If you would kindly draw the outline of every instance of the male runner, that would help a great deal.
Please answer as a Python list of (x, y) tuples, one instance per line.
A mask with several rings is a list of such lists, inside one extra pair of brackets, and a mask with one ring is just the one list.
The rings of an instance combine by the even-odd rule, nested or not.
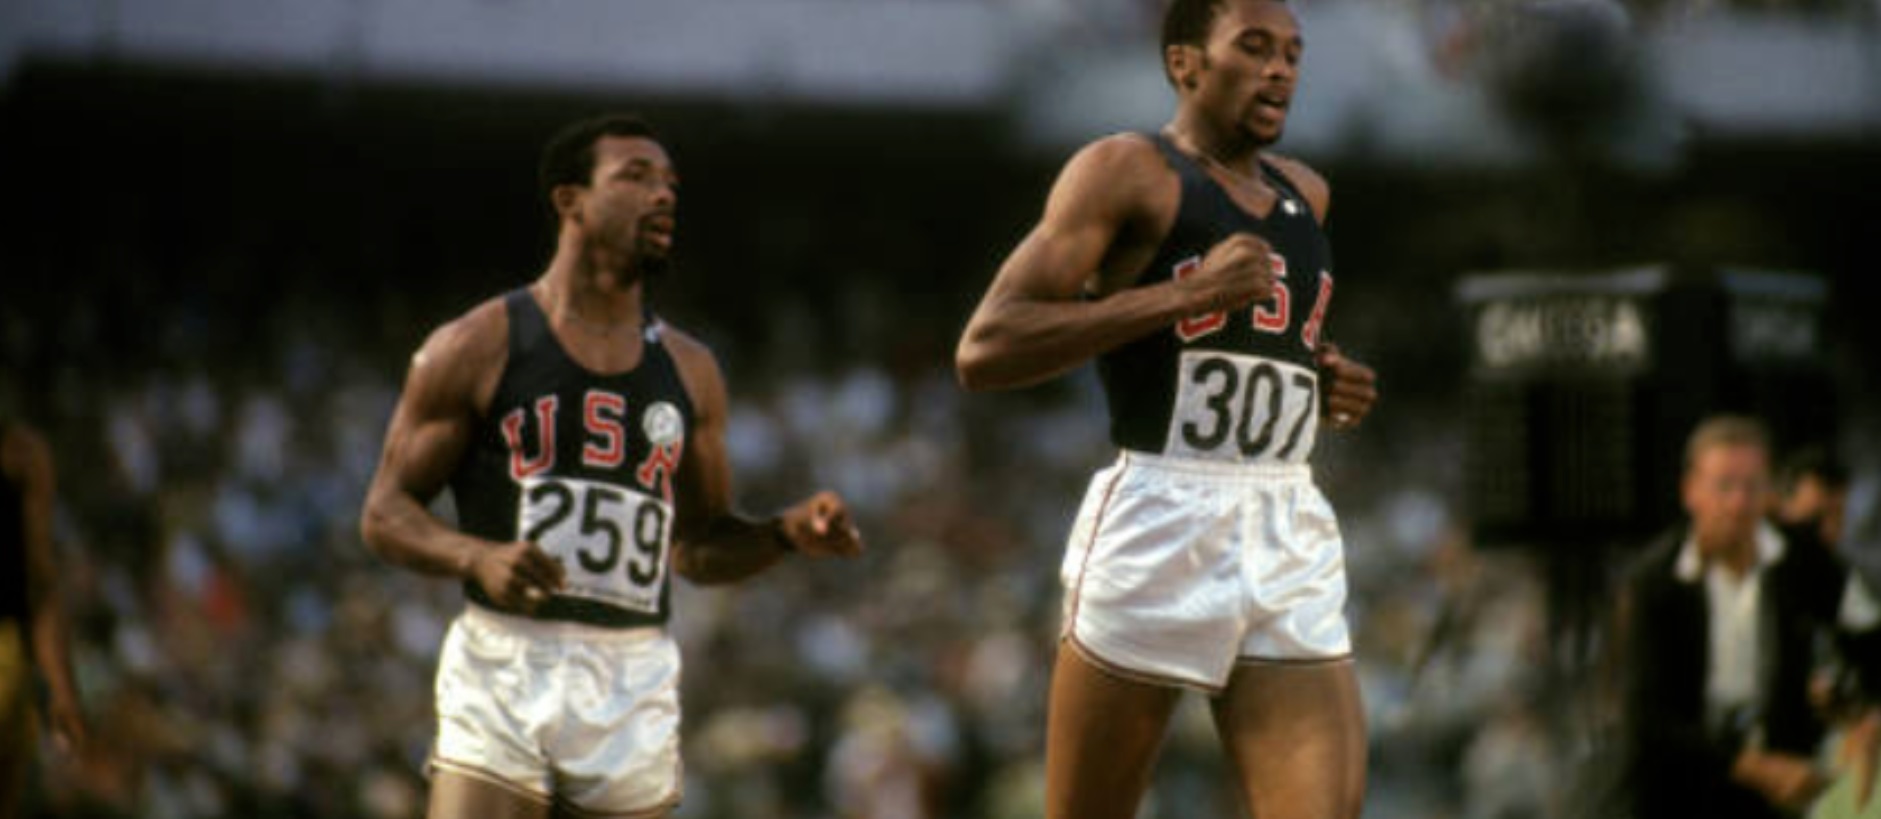
[(1078, 151), (1055, 184), (1039, 224), (1009, 255), (966, 328), (957, 353), (958, 376), (969, 389), (1005, 388), (1037, 383), (1096, 357), (1120, 459), (1095, 476), (1071, 535), (1063, 569), (1065, 622), (1050, 695), (1047, 747), (1047, 815), (1053, 819), (1134, 817), (1173, 706), (1184, 688), (1206, 692), (1250, 814), (1264, 819), (1357, 817), (1364, 787), (1365, 738), (1346, 622), (1343, 546), (1332, 510), (1312, 482), (1308, 463), (1322, 419), (1338, 430), (1358, 425), (1376, 398), (1373, 373), (1323, 339), (1333, 281), (1322, 224), (1330, 198), (1327, 183), (1307, 166), (1264, 150), (1280, 138), (1294, 91), (1303, 43), (1293, 12), (1277, 0), (1174, 0), (1164, 17), (1163, 63), (1178, 100), (1174, 117), (1159, 133), (1107, 136)]
[[(790, 553), (850, 556), (863, 547), (840, 496), (820, 492), (765, 521), (735, 514), (724, 437), (728, 401), (722, 374), (710, 349), (653, 315), (644, 300), (644, 280), (666, 267), (674, 235), (678, 177), (667, 152), (644, 121), (626, 115), (575, 122), (552, 139), (543, 153), (542, 187), (559, 220), (558, 245), (545, 273), (529, 285), (485, 302), (436, 330), (415, 355), (362, 516), (363, 538), (383, 558), (418, 572), (462, 579), (469, 603), (446, 637), (436, 683), (437, 733), (429, 817), (664, 816), (680, 797), (678, 649), (666, 631), (672, 571), (700, 583), (730, 582), (758, 573)], [(452, 529), (426, 509), (447, 485), (453, 491), (462, 529)]]

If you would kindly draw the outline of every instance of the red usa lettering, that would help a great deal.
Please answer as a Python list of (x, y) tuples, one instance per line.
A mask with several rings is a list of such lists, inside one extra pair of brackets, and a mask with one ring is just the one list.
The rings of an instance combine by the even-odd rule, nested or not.
[(526, 417), (522, 407), (511, 410), (504, 418), (500, 427), (510, 453), (510, 477), (518, 482), (552, 468), (555, 460), (555, 414), (559, 401), (557, 395), (539, 397), (534, 403), (536, 422), (536, 451), (533, 456), (526, 453), (523, 433)]
[(625, 431), (623, 420), (626, 415), (626, 400), (618, 394), (600, 390), (590, 390), (586, 395), (584, 403), (584, 425), (590, 438), (584, 445), (582, 458), (584, 465), (597, 468), (618, 468), (625, 460)]
[[(1277, 286), (1271, 298), (1252, 307), (1250, 319), (1253, 329), (1268, 334), (1284, 334), (1291, 324), (1291, 293), (1285, 286)], [(1212, 311), (1180, 319), (1174, 330), (1182, 342), (1192, 342), (1218, 332), (1227, 326), (1227, 311)], [(1195, 274), (1201, 267), (1201, 256), (1192, 256), (1177, 263), (1172, 269), (1172, 279), (1180, 280)], [(1322, 272), (1320, 298), (1313, 314), (1316, 319), (1323, 319), (1325, 304), (1330, 295), (1330, 277)], [(1284, 282), (1287, 276), (1287, 263), (1284, 257), (1276, 253), (1270, 253), (1269, 257), (1276, 275), (1276, 282)], [(1315, 323), (1307, 327), (1316, 337), (1320, 326)], [(1315, 346), (1309, 341), (1308, 348)]]
[[(556, 461), (558, 395), (537, 397), (531, 404), (532, 414), (521, 407), (514, 408), (502, 418), (500, 429), (510, 453), (509, 471), (512, 479), (519, 482), (552, 469)], [(584, 438), (581, 457), (583, 466), (600, 469), (616, 469), (624, 465), (627, 452), (627, 403), (623, 395), (605, 390), (589, 390), (584, 396), (582, 407)], [(528, 440), (527, 429), (530, 424), (533, 415), (534, 441)]]
[(1302, 331), (1302, 341), (1307, 349), (1312, 350), (1317, 348), (1324, 322), (1326, 318), (1333, 293), (1334, 280), (1329, 272), (1322, 270), (1319, 275), (1319, 286), (1314, 307)]
[(1269, 258), (1275, 272), (1276, 284), (1273, 297), (1269, 301), (1254, 305), (1252, 313), (1252, 321), (1254, 329), (1271, 334), (1284, 333), (1290, 322), (1290, 294), (1288, 288), (1281, 284), (1287, 276), (1287, 264), (1285, 258), (1276, 253), (1270, 253)]
[[(1176, 326), (1176, 333), (1183, 342), (1191, 342), (1217, 332), (1227, 325), (1226, 311), (1213, 311), (1181, 319)], [(1179, 281), (1188, 277), (1200, 270), (1202, 258), (1198, 256), (1192, 256), (1177, 263), (1172, 270), (1172, 278)]]
[(678, 468), (682, 457), (683, 443), (678, 441), (667, 444), (650, 446), (647, 456), (636, 469), (636, 476), (641, 485), (650, 488), (657, 487), (662, 498), (670, 504), (673, 500), (673, 490), (672, 479)]

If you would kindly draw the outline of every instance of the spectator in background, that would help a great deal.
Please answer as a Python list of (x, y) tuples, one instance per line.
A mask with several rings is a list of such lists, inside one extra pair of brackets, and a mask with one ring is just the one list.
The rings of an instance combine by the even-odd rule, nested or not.
[[(1871, 627), (1880, 614), (1870, 582), (1850, 566), (1849, 588), (1837, 613), (1839, 654), (1820, 668), (1811, 695), (1832, 726), (1825, 759), (1836, 779), (1810, 813), (1814, 818), (1881, 816), (1881, 801), (1874, 798), (1877, 744), (1881, 737), (1881, 631)], [(1785, 458), (1777, 472), (1777, 491), (1771, 517), (1797, 542), (1817, 542), (1842, 559), (1850, 478), (1847, 467), (1824, 446), (1807, 446)]]
[(1863, 573), (1845, 539), (1847, 530), (1845, 524), (1850, 484), (1848, 468), (1824, 447), (1803, 447), (1785, 459), (1778, 473), (1778, 492), (1771, 515), (1792, 541), (1814, 544), (1831, 552), (1849, 573), (1849, 592), (1842, 597), (1838, 617), (1841, 654), (1832, 665), (1840, 672), (1830, 696), (1847, 698), (1862, 684), (1855, 676), (1868, 676), (1871, 687), (1881, 682), (1881, 645), (1874, 645), (1864, 625), (1876, 617), (1875, 575)]
[(73, 758), (83, 749), (87, 731), (68, 654), (68, 636), (53, 551), (52, 523), (57, 474), (47, 441), (32, 427), (0, 418), (0, 555), (6, 566), (0, 573), (0, 817), (21, 816), (38, 740), (34, 722), (35, 668), (47, 691), (46, 710), (54, 747)]
[(1637, 819), (1691, 816), (1738, 818), (1779, 817), (1805, 808), (1827, 782), (1812, 760), (1826, 729), (1807, 693), (1817, 639), (1835, 626), (1843, 599), (1857, 591), (1826, 549), (1786, 537), (1764, 518), (1771, 502), (1770, 447), (1764, 426), (1752, 418), (1724, 415), (1703, 420), (1688, 439), (1680, 495), (1689, 519), (1658, 539), (1628, 573), (1619, 620), (1623, 659), (1626, 752), (1624, 783)]
[(1815, 526), (1821, 543), (1834, 547), (1843, 543), (1849, 485), (1849, 473), (1846, 467), (1824, 447), (1811, 446), (1797, 450), (1785, 459), (1777, 472), (1777, 491), (1772, 500), (1772, 517), (1782, 526)]
[(1842, 702), (1838, 702), (1838, 720), (1842, 731), (1827, 748), (1828, 770), (1834, 774), (1834, 780), (1810, 810), (1810, 819), (1876, 819), (1881, 816), (1881, 784), (1874, 780), (1881, 777), (1881, 680), (1875, 680), (1871, 674), (1857, 674), (1857, 684)]

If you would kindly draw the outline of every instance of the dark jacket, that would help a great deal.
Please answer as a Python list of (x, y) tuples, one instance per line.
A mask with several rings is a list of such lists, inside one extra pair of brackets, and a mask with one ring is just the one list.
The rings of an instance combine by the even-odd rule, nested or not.
[(1704, 580), (1690, 581), (1678, 577), (1675, 568), (1687, 533), (1683, 524), (1657, 539), (1629, 570), (1625, 590), (1628, 612), (1623, 635), (1626, 724), (1625, 786), (1637, 819), (1704, 816), (1713, 819), (1781, 817), (1755, 792), (1735, 784), (1730, 777), (1731, 765), (1749, 735), (1761, 732), (1764, 749), (1813, 757), (1826, 729), (1807, 697), (1818, 637), (1832, 633), (1847, 576), (1828, 549), (1807, 532), (1784, 530), (1785, 552), (1761, 578), (1757, 699), (1743, 719), (1731, 724), (1707, 725), (1706, 690), (1710, 651), (1709, 604)]

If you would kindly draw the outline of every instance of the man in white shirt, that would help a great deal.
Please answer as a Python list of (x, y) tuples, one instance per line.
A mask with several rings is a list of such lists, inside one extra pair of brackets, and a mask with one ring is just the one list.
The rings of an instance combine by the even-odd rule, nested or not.
[(1772, 493), (1769, 438), (1760, 422), (1741, 416), (1718, 416), (1703, 421), (1688, 439), (1680, 496), (1689, 519), (1656, 541), (1629, 572), (1621, 613), (1627, 724), (1626, 782), (1636, 819), (1663, 817), (1780, 817), (1804, 808), (1824, 787), (1824, 775), (1811, 762), (1825, 728), (1809, 701), (1808, 684), (1819, 636), (1865, 624), (1842, 624), (1845, 599), (1860, 592), (1828, 550), (1813, 541), (1810, 529), (1780, 531), (1765, 519)]

